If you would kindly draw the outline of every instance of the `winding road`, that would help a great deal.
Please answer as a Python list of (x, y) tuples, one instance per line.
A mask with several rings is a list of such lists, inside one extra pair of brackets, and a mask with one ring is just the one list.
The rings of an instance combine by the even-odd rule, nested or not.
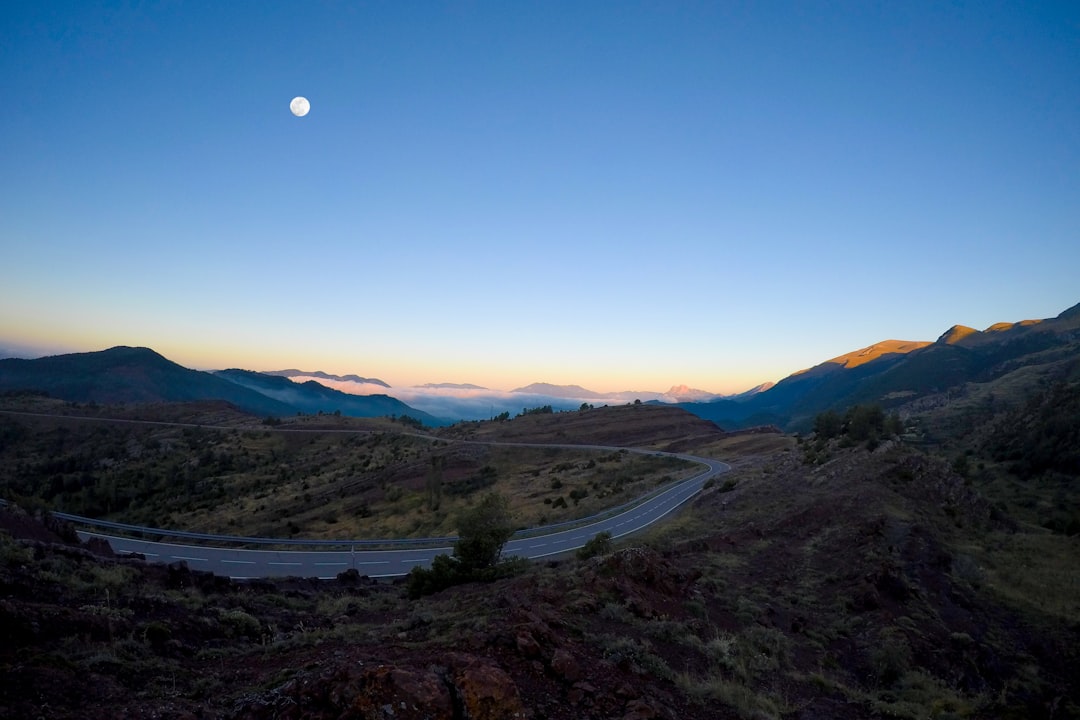
[[(350, 568), (375, 579), (407, 575), (415, 566), (428, 567), (436, 555), (453, 553), (453, 546), (358, 550), (355, 545), (343, 550), (260, 550), (158, 542), (85, 531), (78, 531), (83, 540), (94, 537), (106, 540), (117, 554), (138, 553), (149, 561), (161, 563), (186, 562), (191, 569), (208, 571), (236, 579), (249, 579), (284, 576), (330, 578)], [(608, 532), (616, 538), (637, 532), (666, 516), (698, 493), (709, 479), (730, 469), (730, 465), (716, 460), (683, 454), (637, 449), (579, 445), (566, 447), (619, 450), (675, 457), (704, 465), (705, 469), (698, 474), (655, 493), (624, 511), (587, 524), (543, 534), (543, 528), (532, 529), (527, 536), (513, 538), (504, 546), (503, 557), (516, 556), (533, 559), (575, 551), (601, 532)], [(340, 546), (350, 546), (349, 541), (342, 540)]]
[[(78, 525), (123, 529), (146, 535), (197, 538), (216, 545), (196, 545), (145, 540), (87, 530), (76, 531), (83, 540), (97, 538), (106, 541), (117, 554), (140, 554), (150, 562), (164, 563), (185, 562), (191, 569), (207, 571), (235, 579), (251, 579), (273, 577), (303, 577), (332, 578), (351, 568), (374, 579), (407, 575), (415, 566), (428, 567), (436, 555), (452, 553), (455, 537), (377, 541), (301, 541), (267, 538), (243, 538), (133, 526), (90, 519), (58, 512), (54, 514)], [(621, 507), (581, 521), (528, 529), (517, 533), (504, 545), (503, 556), (536, 559), (575, 551), (603, 531), (617, 538), (640, 531), (672, 512), (702, 490), (708, 480), (731, 469), (729, 465), (717, 460), (681, 453), (664, 452), (651, 449), (569, 443), (557, 444), (463, 440), (469, 444), (628, 452), (677, 458), (702, 465), (704, 469), (692, 477), (672, 484)], [(338, 549), (267, 550), (228, 547), (228, 543), (306, 546)], [(163, 425), (187, 425), (183, 423), (152, 422)], [(439, 439), (427, 435), (415, 434), (430, 441)], [(34, 415), (38, 413), (9, 412), (5, 414)], [(122, 420), (118, 422), (145, 423), (150, 421)], [(216, 427), (192, 424), (191, 427)], [(381, 549), (364, 549), (375, 545)]]

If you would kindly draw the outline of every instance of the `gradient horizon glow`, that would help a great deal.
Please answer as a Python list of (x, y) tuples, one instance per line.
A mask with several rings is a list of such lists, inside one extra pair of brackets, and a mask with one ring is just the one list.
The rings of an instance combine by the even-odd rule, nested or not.
[[(955, 322), (982, 329), (996, 322), (1051, 317), (1080, 301), (1080, 4), (945, 3), (426, 3), (202, 2), (128, 7), (92, 2), (15, 2), (0, 8), (0, 83), (5, 101), (0, 130), (0, 353), (47, 354), (141, 344), (191, 368), (299, 369), (379, 378), (394, 386), (450, 381), (504, 389), (535, 383), (578, 384), (597, 391), (662, 390), (679, 383), (717, 393), (737, 392), (884, 339), (933, 340)], [(298, 95), (311, 100), (309, 115), (293, 117), (288, 102)]]

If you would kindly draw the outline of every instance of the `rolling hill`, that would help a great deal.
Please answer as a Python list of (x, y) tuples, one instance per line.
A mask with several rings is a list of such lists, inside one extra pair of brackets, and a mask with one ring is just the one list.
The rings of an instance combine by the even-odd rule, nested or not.
[(408, 416), (429, 425), (444, 425), (443, 421), (386, 395), (354, 396), (328, 388), (314, 381), (296, 384), (286, 377), (241, 370), (229, 370), (212, 373), (187, 369), (148, 348), (119, 346), (102, 351), (61, 355), (34, 359), (0, 359), (0, 392), (39, 392), (70, 402), (109, 404), (132, 404), (223, 400), (246, 412), (258, 415), (283, 416), (301, 413), (335, 412), (354, 417)]
[(263, 415), (295, 414), (296, 410), (290, 406), (267, 396), (204, 372), (184, 368), (148, 348), (120, 346), (101, 351), (52, 356), (35, 359), (0, 359), (0, 392), (37, 391), (71, 402), (115, 404), (224, 400), (247, 412)]

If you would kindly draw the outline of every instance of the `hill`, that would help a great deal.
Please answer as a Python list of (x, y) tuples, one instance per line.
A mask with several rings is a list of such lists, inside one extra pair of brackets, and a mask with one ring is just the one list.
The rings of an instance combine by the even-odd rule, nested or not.
[[(455, 436), (451, 428), (441, 431), (443, 440), (425, 436), (400, 416), (396, 420), (325, 415), (286, 416), (270, 423), (212, 403), (70, 408), (60, 401), (36, 397), (0, 398), (0, 497), (113, 521), (234, 535), (339, 539), (447, 536), (454, 534), (456, 514), (485, 493), (495, 491), (507, 496), (522, 527), (573, 520), (628, 502), (662, 484), (700, 471), (697, 466), (670, 457), (586, 449), (521, 448), (445, 441)], [(560, 414), (557, 419), (572, 433), (567, 443), (616, 436), (621, 423), (635, 444), (666, 449), (696, 434), (714, 440), (725, 436), (705, 422), (684, 411), (641, 409), (632, 420), (619, 408)], [(560, 431), (523, 417), (502, 423), (465, 424), (493, 426), (501, 440), (539, 441)]]
[(98, 352), (70, 354), (34, 359), (0, 359), (0, 392), (41, 392), (66, 401), (107, 405), (188, 402), (222, 400), (255, 415), (286, 416), (298, 413), (338, 413), (355, 417), (406, 416), (431, 426), (441, 425), (445, 422), (383, 394), (363, 396), (352, 395), (328, 388), (314, 381), (297, 384), (288, 379), (284, 370), (279, 376), (242, 370), (231, 370), (209, 373), (187, 369), (147, 348), (121, 346)]
[[(277, 718), (387, 718), (398, 720), (521, 717), (665, 720), (925, 718), (1080, 717), (1080, 609), (1075, 602), (1080, 553), (1065, 535), (1028, 530), (1011, 517), (1011, 505), (986, 498), (944, 460), (895, 443), (873, 451), (835, 446), (828, 464), (805, 465), (794, 439), (712, 435), (705, 441), (735, 466), (728, 483), (711, 487), (647, 535), (625, 539), (592, 559), (556, 558), (495, 582), (460, 586), (412, 601), (404, 583), (376, 583), (347, 570), (335, 580), (230, 581), (184, 565), (149, 565), (79, 544), (69, 527), (15, 511), (0, 510), (0, 617), (1, 711), (9, 717), (93, 718), (209, 717), (254, 720)], [(619, 409), (625, 421), (662, 415), (640, 407)], [(214, 503), (215, 482), (194, 489)], [(546, 473), (532, 479), (535, 490), (550, 484)], [(314, 457), (333, 458), (328, 444)]]
[(217, 377), (256, 392), (285, 404), (297, 411), (313, 414), (322, 413), (332, 414), (336, 412), (351, 417), (373, 417), (406, 416), (430, 426), (444, 425), (448, 423), (384, 394), (354, 395), (329, 388), (312, 379), (298, 384), (285, 376), (238, 369), (229, 369), (212, 373)]
[(0, 359), (0, 392), (37, 391), (71, 402), (109, 404), (177, 402), (211, 400), (224, 400), (248, 412), (261, 415), (295, 414), (295, 409), (286, 404), (207, 373), (184, 368), (147, 348), (119, 346), (104, 351), (53, 356), (36, 359)]
[(567, 399), (601, 399), (606, 395), (589, 390), (577, 385), (556, 385), (542, 382), (538, 382), (510, 390), (514, 393), (528, 394)]
[(629, 447), (651, 447), (656, 449), (677, 451), (691, 444), (707, 444), (722, 438), (726, 434), (713, 423), (674, 406), (641, 403), (628, 405), (584, 409), (570, 412), (522, 415), (506, 421), (463, 422), (438, 431), (441, 437), (491, 442), (557, 443), (609, 445)]

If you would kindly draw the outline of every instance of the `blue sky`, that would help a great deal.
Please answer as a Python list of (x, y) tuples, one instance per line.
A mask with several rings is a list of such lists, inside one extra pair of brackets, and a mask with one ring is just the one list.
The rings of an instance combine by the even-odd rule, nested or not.
[[(0, 346), (24, 355), (144, 344), (189, 367), (297, 368), (378, 377), (394, 385), (453, 381), (506, 389), (538, 381), (612, 390), (663, 390), (674, 384), (732, 393), (887, 338), (931, 341), (955, 322), (983, 329), (994, 322), (1049, 317), (1080, 301), (1080, 6), (1075, 3), (627, 3), (579, 2), (317, 2), (5, 3), (0, 10), (0, 159)], [(311, 113), (299, 119), (287, 107), (296, 94), (310, 99)]]

